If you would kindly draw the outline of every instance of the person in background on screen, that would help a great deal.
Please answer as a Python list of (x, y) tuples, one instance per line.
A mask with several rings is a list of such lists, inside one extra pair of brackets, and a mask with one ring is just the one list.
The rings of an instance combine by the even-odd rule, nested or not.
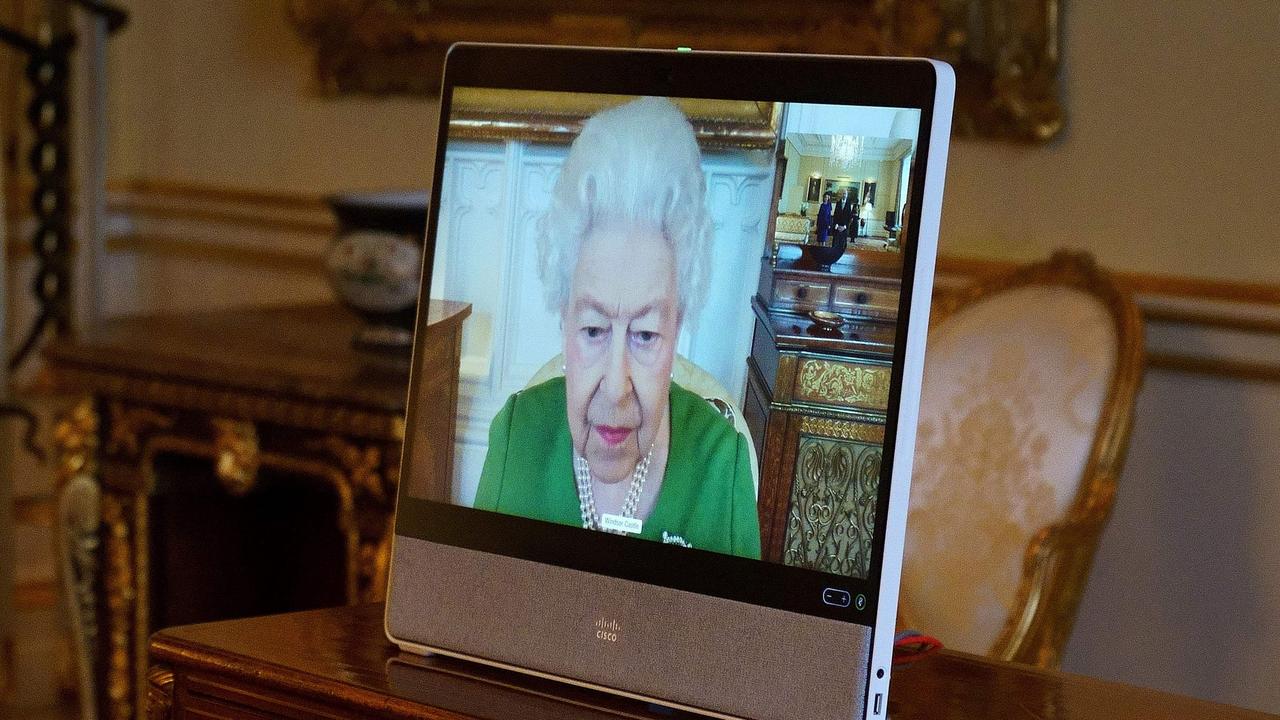
[(817, 219), (817, 241), (821, 244), (826, 244), (832, 225), (832, 215), (833, 207), (831, 201), (831, 191), (826, 191), (822, 197), (822, 202), (819, 208)]
[(561, 318), (564, 374), (513, 394), (490, 424), (489, 445), (473, 507), (751, 558), (760, 557), (760, 536), (748, 439), (706, 401), (673, 381), (676, 346), (684, 322), (699, 309), (710, 278), (712, 230), (699, 149), (690, 122), (669, 99), (644, 98), (600, 112), (588, 120), (570, 149), (539, 227), (539, 269), (549, 307)]
[(850, 188), (844, 188), (840, 199), (833, 210), (833, 222), (837, 241), (849, 239), (849, 226), (855, 218), (854, 200), (850, 198)]

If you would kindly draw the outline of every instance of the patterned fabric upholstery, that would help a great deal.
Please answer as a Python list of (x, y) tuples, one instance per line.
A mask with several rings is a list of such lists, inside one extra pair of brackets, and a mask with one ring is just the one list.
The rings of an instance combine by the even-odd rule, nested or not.
[(1106, 306), (1094, 296), (1069, 286), (1028, 285), (996, 293), (969, 305), (931, 329), (925, 369), (903, 571), (901, 611), (905, 622), (936, 636), (953, 649), (982, 654), (990, 652), (1017, 605), (1025, 552), (1038, 531), (1064, 517), (1080, 486), (1119, 353), (1114, 322)]
[(810, 219), (804, 216), (792, 215), (779, 215), (776, 217), (774, 241), (800, 243), (808, 242), (810, 227)]

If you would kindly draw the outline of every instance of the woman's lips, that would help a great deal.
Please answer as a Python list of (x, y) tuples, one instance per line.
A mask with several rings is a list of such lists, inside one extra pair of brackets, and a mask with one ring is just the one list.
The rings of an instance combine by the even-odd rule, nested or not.
[(617, 446), (627, 439), (632, 432), (631, 428), (602, 425), (595, 425), (594, 429), (609, 446)]

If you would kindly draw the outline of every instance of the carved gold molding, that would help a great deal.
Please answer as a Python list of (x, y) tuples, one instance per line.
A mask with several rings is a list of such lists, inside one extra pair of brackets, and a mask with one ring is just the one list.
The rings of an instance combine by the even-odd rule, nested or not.
[(346, 472), (353, 488), (366, 494), (376, 501), (385, 502), (389, 499), (388, 488), (382, 473), (382, 463), (383, 451), (381, 447), (374, 445), (359, 446), (335, 435), (331, 435), (314, 444), (330, 453)]
[[(1131, 272), (1115, 272), (1110, 275), (1115, 286), (1132, 294), (1268, 305), (1280, 305), (1280, 284), (1250, 282), (1234, 280)], [(936, 270), (940, 276), (960, 276), (971, 282), (987, 281), (1016, 272), (1025, 266), (1017, 262), (1008, 260), (939, 255)], [(1178, 317), (1178, 322), (1197, 322), (1196, 318)]]
[(258, 436), (254, 424), (250, 421), (215, 418), (210, 421), (214, 432), (214, 464), (215, 474), (226, 491), (230, 494), (238, 497), (247, 494), (255, 485), (260, 461)]
[(872, 443), (883, 444), (885, 435), (884, 425), (880, 425), (852, 422), (827, 418), (805, 416), (801, 417), (800, 433), (818, 435), (840, 439), (851, 440)]
[[(454, 91), (449, 122), (450, 137), (459, 139), (512, 140), (567, 143), (576, 138), (584, 121), (601, 110), (628, 101), (629, 97), (613, 95), (581, 95), (536, 91), (502, 91), (480, 88), (459, 88)], [(772, 149), (776, 142), (781, 105), (771, 102), (681, 99), (676, 102), (688, 118), (698, 141), (704, 148)]]
[(80, 473), (92, 475), (96, 474), (99, 418), (93, 400), (85, 397), (74, 405), (69, 412), (56, 423), (54, 430), (54, 443), (57, 450), (58, 463), (55, 472), (55, 492), (74, 476)]
[(127, 377), (61, 363), (54, 369), (57, 387), (78, 392), (86, 392), (109, 398), (125, 399), (131, 402), (204, 412), (212, 415), (238, 417), (259, 422), (270, 422), (301, 429), (316, 430), (379, 440), (401, 440), (403, 431), (403, 422), (398, 413), (356, 409), (295, 400), (267, 398), (262, 395), (164, 380), (153, 377)]
[(380, 535), (358, 538), (358, 566), (360, 575), (357, 582), (361, 599), (368, 601), (382, 601), (385, 597), (391, 542), (394, 526), (392, 507), (399, 478), (398, 457), (390, 457), (385, 446), (373, 445), (359, 445), (337, 435), (331, 435), (310, 444), (315, 448), (327, 452), (344, 470), (354, 492), (375, 505), (387, 505), (387, 523)]
[(140, 449), (140, 436), (159, 429), (166, 429), (172, 426), (173, 418), (146, 407), (127, 406), (117, 400), (108, 404), (110, 436), (106, 444), (106, 453), (111, 454), (122, 454), (132, 457), (136, 457)]
[(797, 383), (796, 399), (861, 407), (882, 411), (887, 409), (891, 370), (887, 367), (869, 367), (838, 361), (806, 358), (800, 361)]
[(127, 516), (128, 500), (112, 493), (104, 493), (102, 500), (105, 546), (104, 588), (107, 617), (107, 634), (105, 646), (107, 707), (111, 720), (133, 720), (135, 699), (131, 642), (133, 638), (135, 603), (139, 601), (133, 563), (135, 541), (132, 534), (132, 524)]

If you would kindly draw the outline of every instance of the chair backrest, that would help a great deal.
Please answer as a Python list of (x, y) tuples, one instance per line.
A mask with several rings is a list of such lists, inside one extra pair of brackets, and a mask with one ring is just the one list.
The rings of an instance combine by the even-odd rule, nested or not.
[(1051, 260), (970, 287), (936, 301), (928, 339), (904, 561), (900, 610), (903, 623), (937, 636), (951, 648), (1047, 667), (1056, 666), (1070, 631), (1101, 531), (1107, 519), (1132, 424), (1133, 403), (1142, 378), (1143, 345), (1139, 313), (1133, 302), (1086, 255), (1058, 252)]
[[(745, 438), (750, 457), (752, 477), (757, 497), (759, 492), (759, 469), (756, 449), (744, 417), (738, 405), (724, 387), (709, 373), (685, 357), (677, 354), (672, 371), (673, 375), (672, 380), (684, 388), (704, 398), (732, 423), (737, 431)], [(564, 354), (558, 354), (539, 368), (525, 386), (531, 387), (563, 374)]]
[(774, 241), (779, 242), (804, 243), (808, 241), (810, 231), (812, 226), (810, 218), (797, 215), (778, 215), (775, 220)]

